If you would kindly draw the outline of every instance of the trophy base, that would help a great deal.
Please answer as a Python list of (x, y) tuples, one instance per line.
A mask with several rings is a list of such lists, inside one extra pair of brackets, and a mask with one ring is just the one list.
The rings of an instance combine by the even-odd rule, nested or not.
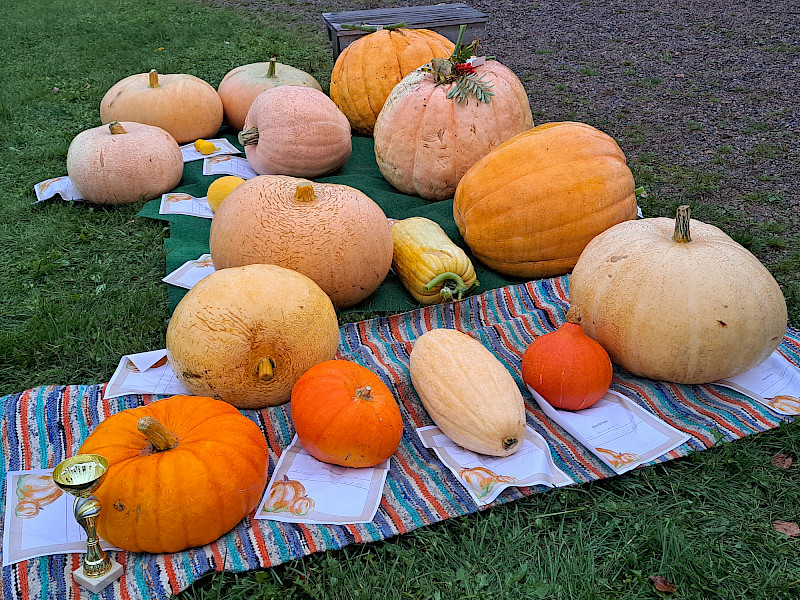
[(121, 577), (123, 573), (123, 567), (117, 562), (110, 558), (112, 565), (111, 571), (99, 577), (87, 577), (83, 572), (82, 566), (73, 571), (73, 579), (82, 587), (96, 594)]

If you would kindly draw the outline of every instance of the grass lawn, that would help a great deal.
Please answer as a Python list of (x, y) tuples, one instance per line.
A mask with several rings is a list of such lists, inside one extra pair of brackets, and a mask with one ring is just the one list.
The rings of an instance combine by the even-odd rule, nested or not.
[[(141, 205), (101, 208), (56, 201), (34, 205), (33, 184), (64, 173), (68, 143), (81, 130), (99, 125), (99, 102), (106, 90), (124, 76), (150, 70), (192, 73), (216, 85), (229, 69), (279, 53), (279, 60), (310, 72), (326, 87), (332, 65), (327, 39), (319, 32), (280, 14), (255, 20), (231, 9), (210, 7), (185, 0), (64, 0), (57, 5), (41, 0), (13, 0), (5, 6), (0, 32), (7, 43), (6, 57), (0, 66), (0, 196), (2, 203), (0, 273), (0, 394), (46, 384), (100, 383), (109, 379), (121, 355), (163, 347), (168, 314), (164, 276), (164, 223), (135, 217)], [(262, 572), (209, 577), (180, 595), (181, 600), (223, 598), (528, 598), (660, 598), (648, 576), (661, 575), (677, 586), (676, 598), (800, 598), (800, 540), (772, 530), (774, 520), (800, 521), (800, 490), (797, 464), (785, 471), (769, 462), (775, 453), (800, 457), (800, 428), (796, 423), (664, 465), (639, 470), (611, 480), (554, 491), (468, 517), (443, 522), (385, 542), (315, 555)], [(772, 269), (787, 292), (793, 326), (800, 325), (797, 234), (768, 221), (760, 228), (733, 232)], [(714, 181), (676, 166), (668, 168), (646, 155), (631, 163), (638, 182), (652, 188), (664, 183), (698, 201), (698, 217), (728, 229), (738, 213), (701, 204), (700, 197), (713, 191)], [(650, 195), (645, 214), (673, 214), (675, 199)]]

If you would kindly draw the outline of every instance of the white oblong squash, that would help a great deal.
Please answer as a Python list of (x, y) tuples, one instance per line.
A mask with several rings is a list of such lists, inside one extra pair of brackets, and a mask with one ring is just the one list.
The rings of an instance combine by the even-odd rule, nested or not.
[(508, 456), (519, 449), (525, 436), (526, 418), (524, 400), (513, 377), (494, 355), (480, 343), (466, 334), (450, 329), (435, 329), (424, 334), (416, 340), (410, 358), (410, 374), (413, 385), (434, 422), (447, 437), (468, 450), (494, 456)]

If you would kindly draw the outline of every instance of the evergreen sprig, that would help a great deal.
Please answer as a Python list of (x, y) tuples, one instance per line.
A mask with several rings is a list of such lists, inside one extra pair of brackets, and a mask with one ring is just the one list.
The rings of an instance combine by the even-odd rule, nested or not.
[(452, 99), (459, 103), (468, 101), (470, 95), (474, 95), (478, 102), (482, 102), (491, 103), (491, 98), (494, 94), (491, 90), (492, 86), (485, 81), (476, 73), (461, 75), (456, 81), (454, 86), (447, 94), (447, 99)]

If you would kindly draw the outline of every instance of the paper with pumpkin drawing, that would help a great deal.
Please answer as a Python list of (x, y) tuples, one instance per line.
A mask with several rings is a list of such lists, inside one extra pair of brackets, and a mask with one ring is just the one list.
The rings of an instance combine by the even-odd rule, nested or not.
[(172, 368), (168, 361), (166, 349), (126, 355), (122, 357), (104, 392), (104, 398), (111, 398), (131, 394), (147, 394), (170, 395), (182, 394), (189, 395), (190, 393), (176, 377)]
[(216, 271), (210, 254), (206, 253), (194, 260), (189, 260), (161, 280), (167, 283), (179, 287), (190, 289), (201, 280)]
[(297, 523), (316, 524), (342, 524), (365, 523), (373, 520), (381, 500), (391, 460), (385, 461), (376, 467), (356, 469), (323, 463), (314, 458), (303, 449), (297, 435), (289, 447), (281, 455), (256, 514), (255, 518)]
[(74, 186), (71, 180), (68, 176), (62, 176), (45, 180), (34, 185), (35, 194), (37, 199), (34, 204), (50, 199), (58, 195), (65, 201), (83, 201), (81, 194)]
[(159, 214), (177, 214), (212, 219), (214, 214), (208, 203), (207, 197), (195, 197), (185, 193), (169, 192), (162, 195), (159, 210)]
[(770, 355), (766, 361), (741, 375), (718, 381), (714, 383), (740, 392), (780, 414), (792, 416), (800, 415), (800, 370), (776, 350)]
[[(67, 495), (56, 487), (52, 479), (52, 469), (10, 471), (6, 475), (5, 517), (3, 535), (3, 566), (36, 557), (57, 554), (86, 552), (86, 534), (75, 519), (73, 513), (74, 497)], [(116, 549), (101, 539), (101, 546), (105, 549)]]
[(204, 155), (195, 148), (194, 141), (180, 146), (181, 151), (184, 163), (202, 159), (219, 155), (237, 154), (242, 153), (225, 138), (216, 138), (205, 141), (212, 142), (217, 149), (213, 153)]
[(686, 442), (691, 437), (668, 424), (623, 395), (611, 390), (593, 406), (577, 411), (560, 410), (553, 407), (533, 389), (527, 386), (544, 413), (618, 474), (624, 473), (659, 457)]
[(498, 457), (482, 455), (463, 448), (451, 440), (436, 426), (418, 427), (417, 432), (425, 447), (432, 449), (439, 458), (464, 486), (477, 504), (484, 505), (491, 503), (502, 491), (511, 486), (522, 486), (545, 485), (551, 487), (558, 487), (574, 484), (573, 480), (557, 467), (553, 460), (547, 442), (537, 433), (527, 426), (526, 438), (518, 451), (508, 457)]
[(250, 165), (245, 158), (226, 155), (220, 155), (204, 159), (202, 175), (232, 175), (247, 179), (257, 176), (258, 174)]

